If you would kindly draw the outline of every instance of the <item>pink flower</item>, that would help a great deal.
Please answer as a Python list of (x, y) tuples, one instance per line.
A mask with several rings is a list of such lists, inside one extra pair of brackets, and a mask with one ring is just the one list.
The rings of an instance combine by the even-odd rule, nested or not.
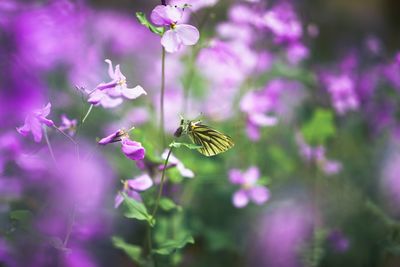
[(141, 160), (144, 158), (145, 154), (145, 150), (143, 146), (142, 146), (140, 142), (138, 142), (128, 139), (130, 138), (126, 138), (122, 140), (122, 150), (125, 155), (129, 158), (133, 160)]
[(72, 136), (75, 134), (77, 127), (77, 120), (75, 119), (70, 120), (64, 113), (63, 115), (61, 115), (62, 124), (59, 128), (59, 130), (64, 131), (68, 131), (68, 133), (71, 137)]
[(308, 162), (313, 162), (317, 163), (318, 167), (327, 175), (333, 175), (339, 173), (342, 169), (342, 163), (338, 161), (327, 159), (326, 154), (325, 147), (321, 146), (313, 147), (306, 143), (303, 137), (300, 133), (296, 133), (296, 142), (298, 146), (301, 156)]
[(98, 143), (101, 145), (106, 145), (111, 143), (120, 142), (121, 142), (122, 146), (121, 148), (123, 153), (130, 159), (135, 160), (141, 160), (144, 158), (145, 154), (145, 149), (141, 144), (140, 142), (137, 142), (130, 139), (128, 133), (124, 130), (119, 129), (115, 132), (101, 139)]
[(192, 45), (196, 44), (199, 39), (199, 32), (194, 26), (186, 24), (177, 24), (182, 18), (183, 13), (183, 9), (181, 8), (168, 5), (167, 6), (161, 5), (157, 5), (153, 10), (151, 14), (151, 19), (153, 23), (159, 26), (167, 26), (171, 28), (163, 34), (161, 39), (161, 43), (167, 52), (171, 53), (176, 52), (184, 45)]
[[(177, 169), (181, 175), (181, 176), (189, 178), (193, 178), (194, 176), (194, 175), (193, 171), (185, 167), (183, 163), (171, 153), (170, 157), (168, 162), (177, 168)], [(164, 160), (166, 159), (168, 154), (168, 150), (165, 150), (161, 156)]]
[(256, 204), (260, 205), (264, 203), (269, 199), (270, 195), (268, 188), (257, 184), (260, 175), (257, 167), (251, 166), (246, 172), (242, 172), (238, 169), (234, 169), (230, 170), (229, 175), (229, 179), (232, 184), (237, 184), (241, 186), (239, 190), (234, 193), (232, 200), (234, 206), (238, 208), (242, 208), (246, 206), (250, 200)]
[(141, 86), (139, 85), (133, 88), (128, 88), (127, 86), (126, 77), (121, 73), (119, 64), (116, 66), (114, 71), (111, 60), (107, 59), (104, 61), (109, 65), (108, 74), (112, 80), (107, 83), (102, 83), (97, 86), (94, 91), (90, 92), (88, 102), (96, 106), (101, 105), (106, 108), (111, 108), (115, 107), (119, 105), (123, 102), (123, 97), (131, 100), (135, 99), (144, 94), (145, 95), (147, 94)]
[[(122, 192), (126, 193), (128, 197), (132, 198), (138, 201), (142, 201), (139, 191), (144, 191), (150, 188), (153, 184), (153, 182), (151, 178), (147, 174), (143, 174), (133, 179), (127, 180), (123, 183), (123, 188)], [(123, 201), (123, 197), (120, 191), (116, 196), (114, 205), (116, 209)]]
[(21, 134), (26, 137), (29, 133), (30, 131), (32, 134), (35, 142), (40, 142), (42, 138), (43, 133), (42, 130), (42, 125), (45, 125), (49, 127), (55, 126), (53, 121), (46, 118), (49, 114), (51, 109), (51, 103), (48, 103), (46, 106), (41, 109), (34, 110), (34, 111), (29, 114), (28, 115), (25, 119), (25, 124), (21, 127), (17, 128), (17, 131)]

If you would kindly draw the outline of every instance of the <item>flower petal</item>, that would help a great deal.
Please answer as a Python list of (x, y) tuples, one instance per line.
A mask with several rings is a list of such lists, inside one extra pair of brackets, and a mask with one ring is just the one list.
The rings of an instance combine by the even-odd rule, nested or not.
[(142, 147), (141, 143), (134, 141), (131, 140), (127, 138), (123, 140), (122, 141), (122, 150), (125, 155), (129, 158), (133, 160), (139, 160), (143, 159), (145, 154), (145, 150), (144, 147)]
[(126, 133), (122, 130), (120, 129), (115, 132), (103, 138), (99, 141), (98, 140), (98, 144), (102, 145), (106, 145), (107, 144), (116, 142), (121, 141), (121, 136), (122, 136)]
[(260, 205), (264, 203), (269, 199), (270, 195), (269, 189), (263, 186), (255, 186), (249, 190), (249, 195), (252, 201), (257, 204)]
[(114, 208), (117, 208), (122, 204), (123, 200), (124, 200), (122, 194), (121, 196), (121, 192), (118, 192), (114, 200)]
[(161, 39), (161, 43), (167, 52), (172, 53), (173, 53), (179, 50), (181, 46), (181, 44), (178, 37), (177, 32), (173, 30), (169, 30), (165, 32)]
[(113, 108), (119, 105), (123, 102), (123, 99), (119, 97), (117, 98), (112, 98), (110, 97), (106, 94), (105, 93), (102, 99), (101, 98), (100, 104), (105, 108)]
[(176, 25), (175, 29), (174, 29), (177, 33), (180, 39), (184, 45), (193, 45), (197, 43), (199, 39), (199, 32), (196, 27), (186, 24), (179, 24), (181, 25)]
[(114, 79), (115, 79), (115, 74), (113, 70), (113, 68), (112, 61), (108, 59), (106, 59), (105, 62), (109, 65), (108, 69), (108, 73), (111, 78)]
[(44, 117), (48, 116), (50, 114), (51, 108), (51, 103), (49, 102), (43, 109), (39, 110), (39, 113), (41, 114), (37, 114), (42, 116)]
[(153, 182), (149, 175), (145, 174), (143, 174), (134, 179), (129, 180), (127, 181), (130, 188), (134, 190), (141, 191), (147, 190), (149, 188), (153, 185)]
[(260, 126), (272, 126), (276, 125), (278, 121), (277, 117), (273, 116), (269, 116), (262, 113), (254, 113), (249, 115), (249, 120), (254, 124)]
[(30, 127), (32, 134), (34, 138), (34, 141), (38, 143), (41, 142), (42, 136), (42, 130), (41, 123), (36, 118), (32, 118), (30, 121)]
[(246, 206), (248, 204), (249, 200), (247, 194), (248, 193), (244, 190), (239, 190), (235, 192), (232, 199), (233, 205), (238, 208), (242, 208)]
[(122, 88), (122, 95), (127, 98), (130, 99), (135, 99), (142, 95), (147, 95), (146, 91), (139, 85), (133, 88)]
[(246, 184), (251, 185), (255, 184), (258, 179), (260, 175), (259, 173), (259, 169), (257, 167), (253, 166), (252, 166), (243, 174), (245, 181)]
[(241, 171), (237, 169), (231, 169), (229, 172), (229, 179), (232, 184), (243, 184), (245, 181), (243, 177), (243, 175)]
[(168, 5), (168, 6), (161, 5), (157, 5), (153, 10), (151, 14), (151, 21), (155, 24), (161, 26), (168, 26), (179, 21), (181, 18), (183, 13), (182, 9)]

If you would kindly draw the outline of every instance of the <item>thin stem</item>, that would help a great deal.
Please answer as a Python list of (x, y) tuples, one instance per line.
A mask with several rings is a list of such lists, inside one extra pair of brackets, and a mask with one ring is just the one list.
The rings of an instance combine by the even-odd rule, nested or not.
[(55, 165), (57, 166), (57, 162), (55, 158), (53, 150), (48, 137), (47, 130), (46, 126), (43, 126), (44, 137), (50, 153), (52, 159)]
[(76, 205), (74, 205), (72, 212), (71, 219), (70, 219), (66, 235), (63, 242), (63, 247), (66, 248), (71, 234), (72, 232), (73, 225), (75, 220), (76, 209)]
[(165, 52), (166, 54), (164, 47), (162, 48), (161, 69), (161, 86), (160, 105), (160, 127), (162, 143), (163, 147), (165, 147), (166, 143), (165, 137), (164, 118), (164, 104), (165, 84)]
[(174, 147), (170, 147), (169, 151), (168, 152), (167, 156), (164, 163), (164, 167), (162, 172), (161, 183), (160, 181), (160, 186), (156, 200), (156, 203), (152, 213), (152, 217), (155, 218), (158, 208), (160, 200), (162, 194), (166, 169), (169, 159), (170, 156), (172, 152), (173, 148)]
[(74, 145), (78, 145), (78, 144), (71, 136), (67, 134), (63, 131), (57, 127), (55, 126), (53, 126), (55, 129), (71, 141)]
[(93, 104), (91, 104), (86, 114), (82, 120), (81, 124), (83, 124), (88, 117), (93, 108)]

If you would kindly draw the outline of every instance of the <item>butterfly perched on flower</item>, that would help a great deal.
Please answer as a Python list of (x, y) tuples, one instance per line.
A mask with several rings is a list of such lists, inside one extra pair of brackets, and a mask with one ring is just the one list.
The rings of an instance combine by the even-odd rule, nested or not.
[(179, 127), (176, 131), (174, 135), (179, 138), (183, 134), (187, 134), (194, 144), (201, 146), (197, 150), (202, 154), (206, 156), (213, 156), (219, 154), (228, 150), (234, 146), (233, 141), (231, 137), (220, 132), (206, 125), (202, 124), (201, 120), (195, 120), (197, 121), (190, 120), (186, 120), (182, 118)]

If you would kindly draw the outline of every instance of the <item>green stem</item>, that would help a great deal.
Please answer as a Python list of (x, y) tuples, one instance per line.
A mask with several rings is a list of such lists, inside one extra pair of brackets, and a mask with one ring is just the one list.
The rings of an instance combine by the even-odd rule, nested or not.
[(165, 135), (164, 120), (164, 104), (165, 84), (165, 55), (166, 53), (164, 47), (162, 49), (161, 68), (161, 86), (160, 105), (160, 128), (162, 143), (163, 147), (167, 146), (166, 145)]
[(48, 137), (47, 130), (46, 126), (43, 126), (44, 137), (50, 153), (52, 159), (55, 165), (56, 166), (57, 166), (57, 162), (55, 158), (53, 150)]
[(83, 124), (88, 117), (93, 108), (93, 106), (95, 105), (91, 104), (86, 114), (82, 120), (81, 124)]
[(155, 218), (158, 208), (160, 200), (162, 194), (165, 177), (166, 167), (168, 163), (170, 155), (171, 155), (173, 148), (174, 147), (170, 147), (169, 151), (168, 152), (167, 156), (164, 163), (164, 167), (163, 167), (161, 180), (159, 189), (158, 194), (156, 200), (155, 206), (152, 213), (152, 217)]

